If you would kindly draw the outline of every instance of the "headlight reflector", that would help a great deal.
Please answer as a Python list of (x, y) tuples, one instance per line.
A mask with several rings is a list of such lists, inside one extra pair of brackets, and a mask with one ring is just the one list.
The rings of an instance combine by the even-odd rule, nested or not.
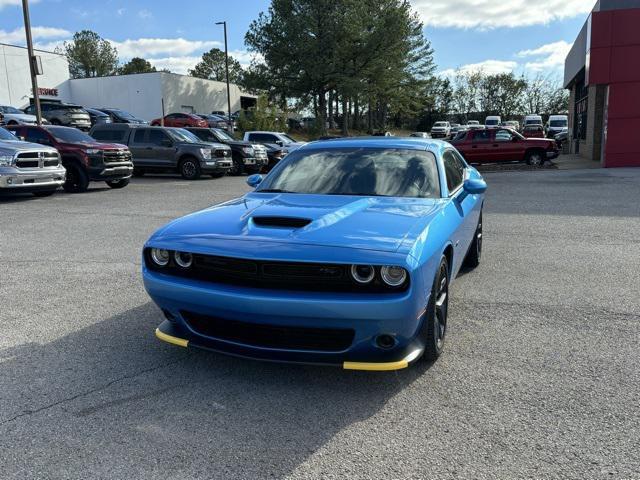
[(403, 284), (406, 280), (407, 276), (407, 272), (404, 268), (397, 266), (383, 266), (381, 269), (381, 276), (384, 282), (388, 285), (393, 287), (397, 287)]
[(177, 265), (178, 265), (183, 268), (189, 268), (192, 264), (193, 258), (191, 253), (184, 252), (180, 252), (176, 251), (175, 253), (174, 251), (174, 259)]
[(169, 263), (170, 255), (170, 251), (165, 249), (151, 248), (151, 260), (159, 266), (165, 266)]
[(87, 149), (86, 152), (89, 155), (98, 155), (102, 154), (102, 150), (98, 149), (93, 149), (89, 148), (91, 149)]
[(200, 150), (202, 157), (206, 160), (210, 160), (212, 156), (212, 154), (211, 149), (205, 148), (201, 148)]
[(7, 166), (12, 165), (13, 161), (13, 156), (11, 155), (0, 155), (0, 166)]
[(353, 279), (357, 282), (361, 284), (367, 284), (374, 280), (375, 274), (375, 270), (373, 266), (369, 265), (351, 265), (351, 275)]

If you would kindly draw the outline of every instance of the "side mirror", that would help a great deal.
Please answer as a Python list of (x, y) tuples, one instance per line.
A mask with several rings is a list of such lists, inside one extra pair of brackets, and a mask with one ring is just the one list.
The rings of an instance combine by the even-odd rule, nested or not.
[(282, 147), (283, 146), (283, 142), (281, 140), (277, 140), (275, 143), (280, 146)]
[(464, 181), (463, 186), (464, 191), (468, 194), (481, 194), (485, 192), (487, 188), (486, 182), (484, 180), (475, 178), (471, 178)]
[(247, 178), (246, 182), (250, 187), (255, 188), (262, 182), (263, 178), (264, 177), (260, 174), (253, 174)]

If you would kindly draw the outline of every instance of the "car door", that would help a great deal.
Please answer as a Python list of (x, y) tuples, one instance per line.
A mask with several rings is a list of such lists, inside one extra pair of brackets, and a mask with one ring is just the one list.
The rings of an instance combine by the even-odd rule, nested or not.
[(471, 163), (480, 163), (493, 161), (491, 155), (491, 130), (485, 129), (473, 130), (471, 133), (471, 143), (465, 153), (467, 160)]
[(130, 134), (128, 145), (132, 155), (132, 160), (135, 167), (142, 167), (151, 165), (152, 157), (152, 150), (150, 145), (148, 145), (146, 137), (150, 128), (137, 128), (132, 132)]
[(492, 148), (495, 153), (494, 155), (495, 161), (501, 162), (516, 161), (521, 159), (522, 155), (520, 154), (521, 146), (519, 143), (519, 137), (514, 134), (511, 130), (505, 129), (494, 129), (492, 136)]
[(158, 167), (171, 167), (176, 166), (175, 149), (173, 141), (170, 137), (164, 130), (156, 128), (148, 129), (147, 144), (147, 150), (152, 152), (151, 157), (152, 165)]
[(453, 149), (447, 149), (443, 155), (443, 162), (449, 199), (451, 203), (448, 207), (450, 211), (450, 218), (457, 218), (457, 222), (451, 235), (451, 239), (454, 249), (454, 259), (452, 267), (452, 272), (457, 272), (461, 265), (471, 243), (477, 222), (476, 203), (475, 196), (467, 195), (463, 188), (464, 181), (467, 177), (467, 165), (463, 158)]

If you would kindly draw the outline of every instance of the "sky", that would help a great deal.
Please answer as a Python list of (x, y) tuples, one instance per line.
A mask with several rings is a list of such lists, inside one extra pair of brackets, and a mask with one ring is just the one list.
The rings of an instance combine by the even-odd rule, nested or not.
[[(229, 51), (242, 65), (247, 65), (253, 57), (244, 44), (244, 36), (252, 20), (269, 7), (269, 0), (190, 0), (184, 3), (176, 0), (30, 0), (32, 31), (36, 47), (51, 51), (81, 29), (90, 29), (114, 43), (123, 62), (137, 55), (147, 59), (158, 68), (167, 68), (176, 73), (185, 73), (197, 63), (202, 53), (214, 47), (222, 48), (224, 40), (222, 27), (214, 24), (218, 21), (227, 20)], [(560, 78), (566, 55), (596, 0), (410, 0), (425, 26), (425, 34), (434, 50), (438, 73), (449, 77), (458, 69), (469, 71), (480, 69), (487, 73), (513, 72), (528, 75), (556, 75)], [(0, 0), (0, 43), (25, 45), (21, 0)]]

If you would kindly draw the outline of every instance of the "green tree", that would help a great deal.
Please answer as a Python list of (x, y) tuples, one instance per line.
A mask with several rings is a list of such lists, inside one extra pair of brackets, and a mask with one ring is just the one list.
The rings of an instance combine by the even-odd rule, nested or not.
[(138, 57), (134, 57), (128, 62), (123, 65), (118, 69), (118, 74), (122, 75), (157, 72), (156, 68), (148, 61), (142, 58)]
[[(226, 81), (225, 53), (217, 48), (212, 48), (210, 51), (203, 54), (202, 59), (193, 69), (189, 70), (189, 75), (196, 77), (201, 78), (219, 81)], [(242, 82), (243, 70), (239, 62), (229, 55), (229, 81), (238, 84)]]
[(102, 38), (95, 32), (88, 30), (83, 30), (75, 33), (71, 41), (65, 42), (61, 49), (57, 49), (59, 53), (63, 53), (68, 58), (70, 73), (73, 78), (80, 78), (106, 76), (117, 72), (118, 62), (118, 56), (116, 48), (112, 46), (110, 42)]

